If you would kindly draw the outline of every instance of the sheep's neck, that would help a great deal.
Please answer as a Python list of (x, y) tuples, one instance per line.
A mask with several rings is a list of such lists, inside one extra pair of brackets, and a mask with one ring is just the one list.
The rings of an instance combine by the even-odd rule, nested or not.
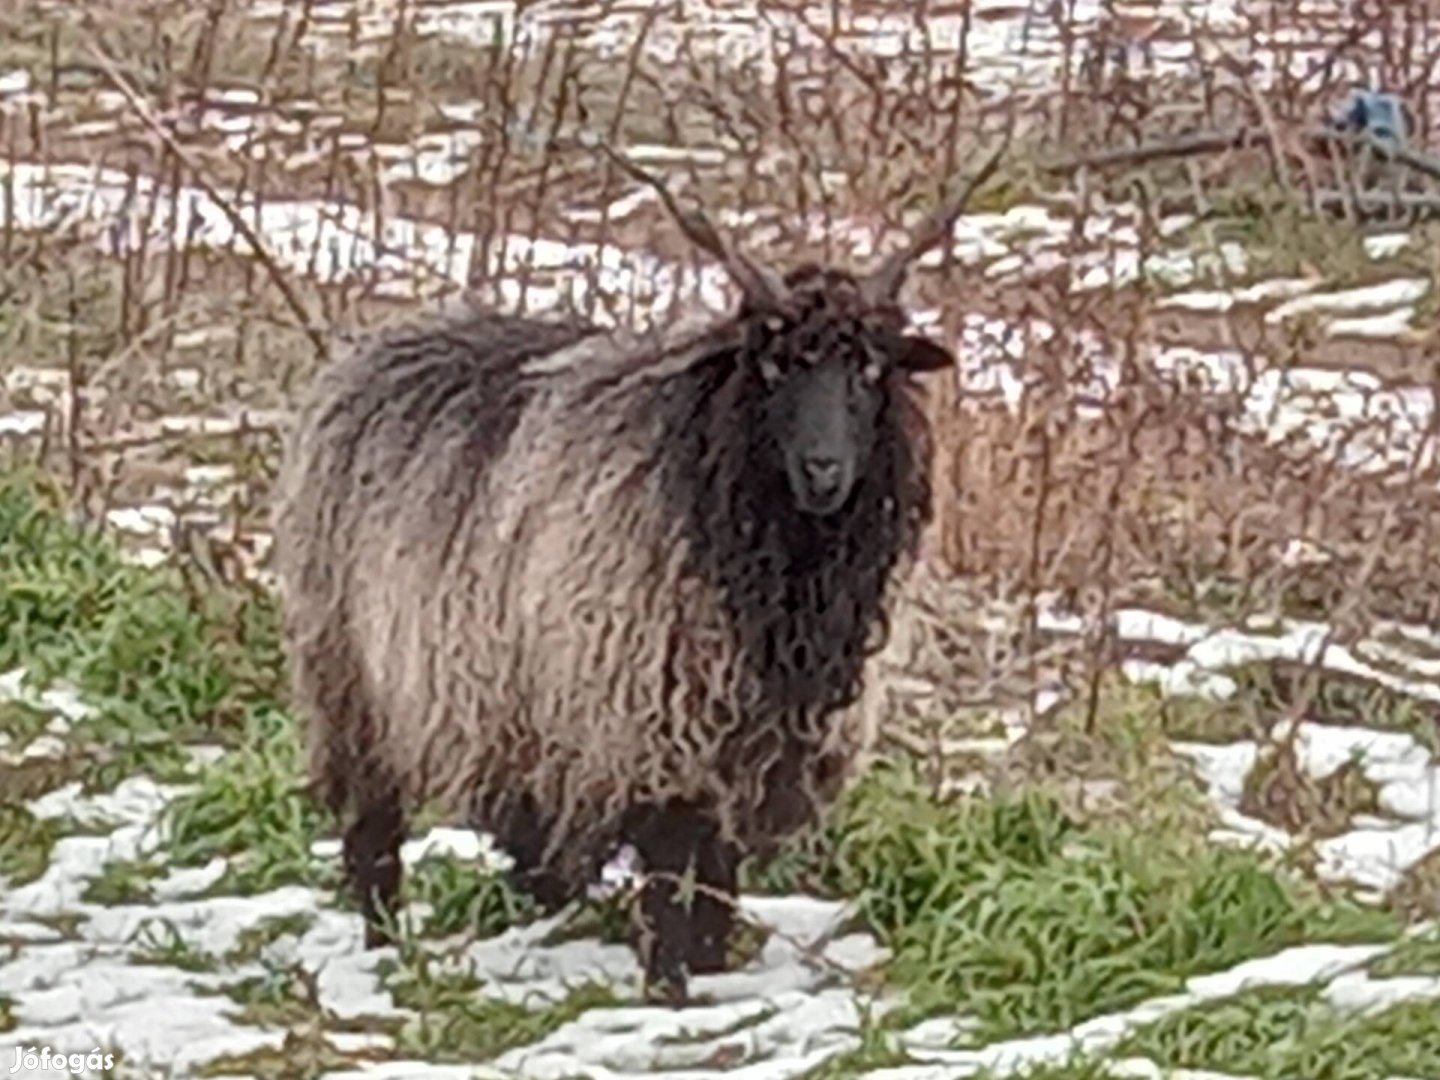
[(859, 505), (835, 522), (822, 525), (789, 514), (779, 521), (762, 506), (741, 517), (730, 559), (722, 558), (717, 568), (728, 613), (738, 632), (759, 688), (769, 705), (791, 708), (834, 707), (846, 703), (858, 690), (859, 670), (881, 614), (886, 582), (899, 554), (898, 545), (866, 543), (897, 534), (894, 523), (880, 520), (880, 507)]
[(902, 423), (900, 401), (883, 411), (872, 458), (846, 508), (824, 519), (800, 512), (775, 460), (774, 446), (763, 438), (740, 369), (718, 362), (698, 365), (671, 385), (653, 407), (665, 420), (665, 480), (687, 539), (692, 574), (716, 589), (751, 676), (747, 694), (759, 694), (762, 712), (799, 712), (811, 716), (845, 705), (857, 695), (865, 654), (883, 641), (885, 592), (898, 560), (913, 546), (915, 532), (927, 509), (928, 493), (920, 463), (925, 452)]

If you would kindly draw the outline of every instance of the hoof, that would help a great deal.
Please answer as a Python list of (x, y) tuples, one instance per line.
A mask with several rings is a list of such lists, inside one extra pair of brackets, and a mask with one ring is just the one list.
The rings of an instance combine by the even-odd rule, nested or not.
[(370, 950), (398, 945), (395, 935), (387, 928), (376, 924), (366, 924), (364, 932), (364, 950)]
[(687, 980), (682, 976), (673, 976), (666, 978), (646, 978), (644, 986), (643, 997), (646, 1003), (674, 1008), (683, 1007), (689, 1003)]
[(547, 917), (555, 915), (562, 911), (582, 892), (569, 887), (559, 878), (542, 871), (522, 872), (513, 869), (506, 874), (511, 887), (518, 893), (529, 898), (541, 915)]
[(705, 975), (723, 973), (730, 965), (730, 952), (728, 939), (724, 937), (696, 942), (688, 957), (688, 966), (692, 974)]

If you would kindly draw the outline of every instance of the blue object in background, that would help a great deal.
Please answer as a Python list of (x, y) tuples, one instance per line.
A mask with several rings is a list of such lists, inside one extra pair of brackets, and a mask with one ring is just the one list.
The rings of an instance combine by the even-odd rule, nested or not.
[(1408, 127), (1403, 103), (1397, 95), (1371, 90), (1360, 89), (1355, 91), (1345, 112), (1336, 118), (1337, 125), (1343, 129), (1363, 131), (1380, 141), (1387, 142), (1403, 148), (1408, 143)]

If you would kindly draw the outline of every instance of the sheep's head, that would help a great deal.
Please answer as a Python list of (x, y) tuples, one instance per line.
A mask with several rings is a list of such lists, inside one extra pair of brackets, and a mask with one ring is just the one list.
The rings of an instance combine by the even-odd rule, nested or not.
[(805, 265), (782, 278), (729, 245), (700, 210), (683, 210), (660, 179), (606, 147), (608, 156), (630, 175), (654, 188), (687, 237), (722, 263), (745, 297), (738, 320), (742, 341), (739, 352), (766, 389), (760, 421), (762, 442), (776, 453), (797, 506), (804, 512), (824, 517), (844, 506), (866, 468), (894, 378), (950, 366), (954, 359), (942, 348), (906, 331), (897, 298), (911, 264), (950, 235), (972, 193), (994, 173), (1009, 146), (1013, 127), (1008, 128), (1000, 144), (958, 194), (942, 201), (914, 232), (908, 244), (862, 278), (837, 270)]
[(799, 511), (824, 517), (843, 508), (869, 465), (892, 380), (911, 374), (945, 369), (954, 363), (951, 353), (922, 337), (906, 332), (901, 314), (894, 305), (871, 306), (856, 278), (843, 272), (806, 265), (785, 278), (786, 302), (782, 307), (745, 315), (745, 344), (740, 352), (748, 374), (762, 387), (758, 435), (763, 453), (772, 454)]

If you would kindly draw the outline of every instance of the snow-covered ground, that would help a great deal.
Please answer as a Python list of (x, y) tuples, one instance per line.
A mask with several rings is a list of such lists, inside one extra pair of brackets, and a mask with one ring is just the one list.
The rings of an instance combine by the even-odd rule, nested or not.
[[(186, 789), (136, 774), (99, 796), (65, 783), (25, 803), (37, 820), (68, 823), (40, 876), (24, 884), (0, 883), (0, 1076), (57, 1075), (15, 1063), (11, 1046), (120, 1057), (122, 1074), (255, 1074), (289, 1059), (295, 1075), (341, 1077), (675, 1077), (799, 1078), (864, 1041), (867, 1017), (894, 1003), (867, 975), (886, 952), (850, 922), (844, 904), (802, 896), (745, 898), (745, 916), (766, 933), (761, 951), (737, 971), (694, 981), (707, 1002), (678, 1012), (635, 1003), (639, 972), (629, 947), (563, 933), (565, 915), (477, 941), (425, 942), (441, 971), (463, 975), (466, 993), (545, 1010), (593, 982), (612, 988), (615, 1002), (586, 1008), (541, 1036), (489, 1058), (439, 1064), (440, 1053), (397, 1058), (395, 1021), (420, 1019), (418, 1009), (397, 1004), (391, 950), (362, 951), (358, 916), (336, 907), (333, 891), (291, 884), (256, 896), (224, 895), (225, 859), (200, 867), (164, 866), (145, 902), (91, 902), (86, 891), (116, 864), (164, 859), (161, 811)], [(1050, 207), (1029, 204), (964, 216), (955, 227), (954, 255), (996, 283), (1017, 285), (1063, 258), (1075, 261), (1077, 293), (1150, 278), (1171, 290), (1156, 309), (1214, 315), (1254, 306), (1270, 328), (1311, 320), (1325, 340), (1409, 342), (1435, 283), (1388, 261), (1406, 253), (1409, 235), (1368, 236), (1364, 249), (1384, 279), (1350, 289), (1314, 276), (1215, 284), (1248, 277), (1247, 253), (1236, 244), (1142, 252), (1134, 207), (1117, 206), (1088, 220), (1078, 252), (1072, 220)], [(1246, 781), (1267, 750), (1255, 741), (1173, 743), (1216, 810), (1212, 841), (1312, 856), (1317, 879), (1373, 900), (1440, 850), (1440, 760), (1407, 732), (1305, 721), (1270, 736), (1287, 741), (1304, 775), (1319, 782), (1356, 761), (1377, 806), (1334, 836), (1298, 838), (1241, 810)], [(1050, 1035), (955, 1049), (953, 1037), (969, 1029), (964, 1004), (899, 1033), (908, 1063), (855, 1071), (874, 1080), (951, 1080), (986, 1070), (1000, 1077), (1083, 1050), (1106, 1056), (1134, 1026), (1258, 985), (1315, 986), (1347, 1010), (1440, 997), (1440, 975), (1374, 976), (1367, 966), (1392, 946), (1311, 942), (1188, 980), (1185, 989)], [(1360, 371), (1298, 366), (1252, 374), (1237, 352), (1169, 346), (1148, 359), (1217, 393), (1240, 393), (1249, 426), (1279, 439), (1300, 431), (1359, 470), (1432, 461), (1435, 390)], [(1220, 628), (1127, 608), (1114, 617), (1121, 641), (1179, 647), (1177, 662), (1127, 661), (1126, 675), (1170, 694), (1223, 698), (1238, 692), (1232, 669), (1256, 661), (1315, 662), (1432, 707), (1440, 704), (1440, 664), (1384, 641), (1333, 644), (1320, 623)], [(259, 207), (239, 198), (280, 268), (334, 282), (380, 273), (382, 293), (404, 299), (467, 280), (481, 246), (474, 235), (402, 215), (375, 216), (336, 200), (268, 198)], [(135, 251), (144, 227), (149, 251), (179, 242), (243, 253), (246, 245), (223, 208), (199, 187), (174, 192), (101, 163), (9, 162), (0, 221), (25, 231), (80, 220), (94, 227), (97, 254)], [(641, 250), (517, 236), (489, 251), (502, 302), (525, 300), (531, 311), (579, 300), (591, 286), (662, 308), (677, 300), (723, 307), (728, 290), (719, 268), (683, 269)], [(967, 51), (979, 85), (1044, 89), (1064, 46), (1039, 3), (986, 0), (974, 5)], [(207, 464), (107, 517), (143, 563), (164, 561), (189, 503), (212, 525), (241, 485), (232, 466)], [(966, 390), (1019, 401), (1027, 345), (1056, 332), (1037, 319), (1020, 326), (976, 314), (962, 324), (956, 345)], [(480, 40), (534, 33), (573, 15), (573, 5), (484, 2), (421, 4), (421, 25)], [(369, 147), (387, 162), (382, 178), (445, 186), (476, 143), (473, 108), (444, 105), (456, 127), (405, 146)], [(69, 375), (62, 367), (5, 367), (4, 392), (22, 404), (0, 415), (0, 441), (34, 439), (71, 406)], [(1234, 28), (1240, 4), (1178, 0), (1132, 8), (1172, 29), (1144, 57), (1153, 77), (1193, 63), (1200, 38), (1186, 27)], [(773, 34), (804, 33), (804, 17), (760, 23), (752, 4), (703, 8), (708, 46), (766, 78)], [(86, 703), (58, 686), (32, 702), (49, 719), (33, 739), (0, 737), (0, 766), (59, 758)], [(357, 23), (345, 2), (311, 4), (311, 17), (338, 42), (382, 45), (394, 24), (393, 4), (368, 4)], [(136, 435), (283, 426), (282, 410), (238, 417), (197, 411), (136, 423)], [(845, 40), (882, 57), (918, 43), (915, 21), (884, 12), (856, 18)], [(256, 103), (233, 89), (200, 116), (201, 127), (235, 153), (245, 152), (257, 114), (220, 107)], [(405, 847), (410, 866), (444, 854), (484, 864), (491, 853), (471, 835), (440, 828)], [(591, 21), (588, 46), (601, 55), (627, 50), (645, 4), (620, 5)], [(830, 222), (837, 252), (869, 259), (878, 239), (864, 222)], [(1109, 1054), (1115, 1076), (1220, 1078)], [(21, 73), (0, 74), (0, 98), (19, 111), (39, 90)], [(929, 47), (956, 50), (961, 18), (950, 12), (928, 25)], [(605, 211), (611, 223), (654, 208), (652, 194), (627, 193)], [(1097, 337), (1093, 378), (1103, 392), (1120, 370)], [(176, 395), (193, 394), (204, 375), (181, 365), (165, 372)], [(241, 1013), (257, 985), (290, 1012)], [(104, 116), (87, 120), (96, 136), (116, 133), (119, 103)], [(269, 539), (261, 529), (245, 536), (247, 557), (259, 564)], [(29, 696), (14, 672), (0, 679), (0, 699)], [(674, 147), (631, 148), (654, 163), (678, 157)], [(1087, 628), (1053, 613), (1046, 629), (1077, 634)], [(1110, 4), (1078, 3), (1074, 17), (1095, 21)], [(335, 843), (322, 840), (313, 859), (334, 866)], [(1161, 223), (1168, 238), (1192, 223), (1176, 216)], [(1400, 638), (1426, 645), (1427, 631), (1401, 627)], [(661, 57), (678, 44), (660, 33), (651, 43)], [(1262, 38), (1247, 43), (1260, 57), (1279, 41)], [(747, 224), (745, 216), (717, 214), (722, 227)]]
[[(562, 1000), (579, 985), (598, 982), (615, 988), (617, 1004), (588, 1009), (535, 1042), (508, 1050), (492, 1061), (460, 1065), (396, 1060), (384, 1020), (412, 1015), (394, 1003), (382, 970), (396, 950), (363, 951), (359, 915), (335, 908), (333, 893), (292, 885), (254, 896), (211, 895), (226, 864), (171, 870), (155, 881), (147, 903), (87, 903), (82, 894), (109, 862), (162, 854), (159, 812), (180, 790), (134, 775), (106, 794), (85, 797), (75, 783), (54, 789), (29, 804), (37, 819), (85, 821), (89, 835), (66, 835), (56, 843), (47, 868), (34, 882), (0, 891), (0, 994), (15, 1024), (3, 1043), (80, 1054), (117, 1052), (137, 1075), (188, 1075), (221, 1057), (280, 1047), (295, 1028), (236, 1019), (241, 1007), (220, 988), (297, 969), (308, 975), (313, 1013), (341, 1064), (321, 1071), (326, 1076), (668, 1077), (679, 1080), (731, 1075), (767, 1080), (798, 1077), (859, 1042), (863, 1016), (891, 1003), (883, 991), (877, 999), (857, 976), (886, 956), (870, 935), (850, 929), (844, 904), (801, 896), (745, 898), (744, 917), (769, 932), (761, 951), (739, 971), (696, 979), (693, 989), (709, 1003), (678, 1011), (636, 1004), (639, 972), (630, 948), (591, 939), (553, 940), (566, 914), (476, 942), (427, 943), (453, 969), (472, 973), (478, 994), (538, 1006)], [(954, 1018), (934, 1017), (900, 1034), (912, 1064), (874, 1073), (891, 1079), (966, 1077), (984, 1069), (1010, 1076), (1037, 1062), (1063, 1062), (1078, 1049), (1101, 1055), (1138, 1024), (1257, 985), (1314, 985), (1348, 1009), (1440, 997), (1440, 976), (1376, 978), (1364, 970), (1387, 946), (1342, 946), (1316, 942), (1190, 979), (1183, 991), (1080, 1024), (1071, 1031), (959, 1050), (949, 1048), (951, 1037), (966, 1027), (962, 1001)], [(1379, 788), (1385, 815), (1321, 844), (1323, 876), (1380, 890), (1426, 853), (1440, 851), (1440, 762), (1406, 734), (1303, 723), (1295, 741), (1303, 769), (1320, 779), (1353, 758)], [(1216, 842), (1288, 844), (1286, 833), (1239, 813), (1239, 794), (1258, 751), (1253, 742), (1179, 745), (1220, 810)], [(1227, 638), (1223, 657), (1202, 628), (1124, 614), (1125, 630), (1190, 643), (1185, 666), (1236, 661), (1240, 652), (1303, 655), (1304, 635)], [(45, 732), (0, 752), (10, 761), (59, 752), (84, 703), (62, 689), (37, 697), (12, 672), (0, 688), (52, 714)], [(448, 853), (493, 866), (496, 856), (470, 833), (439, 829), (405, 846), (408, 866)], [(1117, 1075), (1165, 1075), (1150, 1063), (1121, 1061)], [(249, 951), (239, 945), (266, 925), (283, 928)], [(334, 861), (335, 843), (322, 840), (315, 858)]]

